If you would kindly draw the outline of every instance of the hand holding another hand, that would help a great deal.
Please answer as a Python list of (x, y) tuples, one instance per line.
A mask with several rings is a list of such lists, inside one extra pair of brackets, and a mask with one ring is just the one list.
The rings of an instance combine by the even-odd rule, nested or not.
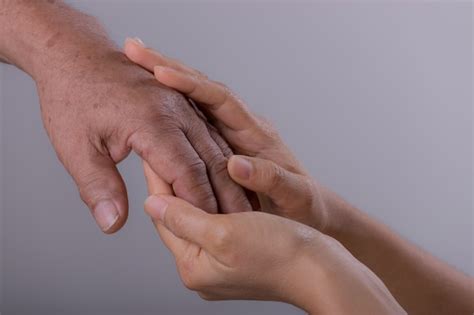
[[(228, 164), (229, 174), (235, 181), (250, 190), (258, 193), (263, 212), (240, 212), (238, 208), (230, 214), (211, 214), (171, 195), (174, 191), (144, 162), (144, 168), (150, 195), (145, 204), (145, 208), (165, 244), (174, 255), (179, 273), (186, 287), (199, 293), (202, 298), (209, 300), (248, 299), (281, 301), (293, 304), (313, 314), (405, 314), (403, 310), (397, 303), (380, 279), (350, 254), (339, 242), (309, 226), (324, 226), (326, 213), (318, 187), (305, 172), (271, 127), (251, 114), (242, 102), (219, 83), (213, 82), (199, 72), (133, 42), (128, 41), (125, 50), (128, 56), (150, 70), (154, 69), (156, 78), (163, 84), (176, 89), (194, 100), (206, 114), (213, 118), (213, 123), (238, 153), (252, 156), (232, 156)], [(309, 224), (305, 225), (269, 213), (285, 216)]]
[(186, 287), (197, 292), (205, 300), (234, 300), (239, 299), (280, 301), (293, 304), (313, 314), (405, 314), (382, 282), (366, 267), (355, 259), (340, 243), (310, 227), (294, 221), (262, 212), (248, 212), (225, 214), (210, 214), (178, 198), (163, 194), (167, 189), (149, 167), (144, 167), (151, 196), (146, 200), (145, 207), (166, 246), (174, 255), (179, 274)]
[(311, 178), (281, 139), (278, 134), (269, 123), (253, 115), (248, 109), (245, 103), (223, 84), (209, 79), (204, 74), (181, 63), (143, 46), (135, 41), (130, 40), (126, 42), (124, 51), (128, 58), (150, 71), (154, 71), (154, 75), (159, 82), (182, 93), (196, 102), (199, 107), (216, 127), (236, 153), (245, 156), (234, 156), (230, 158), (227, 169), (233, 180), (249, 190), (258, 193), (261, 210), (301, 222), (317, 229), (322, 232), (336, 224), (333, 219), (327, 205), (328, 200), (332, 195)]
[(243, 190), (233, 182), (226, 171), (227, 159), (232, 153), (225, 141), (200, 118), (182, 95), (159, 84), (150, 73), (130, 61), (110, 43), (103, 43), (94, 38), (78, 38), (72, 43), (58, 33), (51, 41), (50, 45), (57, 45), (56, 50), (46, 50), (45, 54), (53, 54), (46, 59), (55, 61), (47, 66), (36, 66), (33, 75), (37, 84), (45, 128), (60, 160), (76, 182), (82, 198), (88, 206), (101, 229), (107, 233), (112, 233), (124, 226), (128, 213), (128, 202), (125, 184), (116, 166), (133, 150), (152, 167), (157, 174), (172, 186), (176, 195), (211, 212), (228, 212), (237, 203), (247, 210), (252, 209)]

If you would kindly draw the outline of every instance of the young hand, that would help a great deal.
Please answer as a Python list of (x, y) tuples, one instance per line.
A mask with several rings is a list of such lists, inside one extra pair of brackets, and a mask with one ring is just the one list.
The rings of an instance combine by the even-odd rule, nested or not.
[(164, 243), (174, 255), (180, 276), (186, 287), (197, 292), (203, 298), (207, 300), (251, 299), (256, 300), (274, 300), (293, 304), (313, 314), (405, 314), (383, 284), (372, 272), (359, 262), (341, 245), (333, 239), (308, 226), (273, 215), (260, 212), (248, 212), (212, 215), (180, 199), (170, 196), (172, 190), (145, 163), (145, 171), (150, 195), (145, 204), (146, 212), (150, 215)]

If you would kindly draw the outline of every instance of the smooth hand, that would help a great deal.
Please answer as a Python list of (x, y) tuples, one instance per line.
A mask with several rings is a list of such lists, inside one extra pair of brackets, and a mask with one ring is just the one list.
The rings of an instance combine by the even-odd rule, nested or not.
[(242, 299), (282, 301), (293, 304), (313, 314), (405, 314), (384, 285), (370, 270), (356, 260), (340, 243), (310, 227), (278, 216), (260, 212), (249, 212), (226, 214), (210, 214), (170, 195), (173, 191), (145, 164), (145, 171), (150, 195), (145, 204), (145, 209), (152, 219), (164, 243), (174, 255), (180, 276), (186, 287), (197, 292), (205, 300), (229, 300)]

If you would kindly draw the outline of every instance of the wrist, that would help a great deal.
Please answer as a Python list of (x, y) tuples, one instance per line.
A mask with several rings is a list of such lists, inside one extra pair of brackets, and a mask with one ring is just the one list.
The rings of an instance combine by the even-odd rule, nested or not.
[(48, 77), (51, 73), (88, 56), (88, 53), (100, 54), (107, 50), (116, 49), (114, 44), (108, 40), (105, 32), (96, 19), (71, 8), (60, 1), (53, 3), (42, 1), (2, 0), (0, 11), (0, 58), (9, 63), (13, 64), (27, 73), (35, 80)]
[(308, 246), (306, 246), (291, 265), (290, 270), (285, 271), (285, 284), (279, 286), (283, 288), (280, 301), (288, 303), (302, 309), (310, 314), (315, 314), (324, 313), (324, 303), (321, 303), (321, 297), (324, 293), (326, 273), (324, 268), (319, 261), (317, 255), (322, 255), (320, 246), (315, 246), (314, 242)]
[(338, 236), (345, 231), (350, 224), (356, 220), (359, 211), (348, 203), (338, 195), (325, 187), (320, 187), (319, 192), (320, 196), (323, 221), (321, 228), (317, 228), (320, 232), (330, 236), (338, 240)]

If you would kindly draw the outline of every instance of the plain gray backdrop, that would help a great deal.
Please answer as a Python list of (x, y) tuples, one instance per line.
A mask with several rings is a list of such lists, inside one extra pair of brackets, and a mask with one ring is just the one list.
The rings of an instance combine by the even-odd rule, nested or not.
[[(473, 259), (472, 68), (472, 4), (468, 2), (378, 2), (313, 3), (291, 2), (216, 2), (100, 1), (74, 1), (76, 6), (98, 17), (120, 45), (126, 36), (139, 36), (146, 44), (187, 62), (230, 86), (246, 100), (252, 109), (271, 120), (314, 177), (412, 241), (465, 272), (474, 275)], [(2, 314), (301, 314), (296, 308), (278, 303), (250, 302), (205, 302), (182, 286), (171, 257), (156, 235), (142, 208), (146, 190), (139, 161), (133, 154), (119, 166), (129, 189), (130, 217), (124, 229), (114, 236), (105, 236), (99, 231), (79, 197), (72, 181), (59, 163), (43, 129), (34, 83), (27, 75), (10, 66), (2, 66), (0, 78), (1, 200), (1, 240)]]

